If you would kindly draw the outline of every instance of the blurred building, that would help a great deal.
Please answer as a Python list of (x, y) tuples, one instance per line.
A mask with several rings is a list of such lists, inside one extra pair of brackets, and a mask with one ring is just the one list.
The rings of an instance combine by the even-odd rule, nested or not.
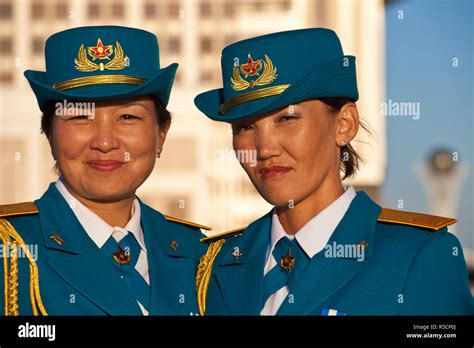
[(380, 0), (282, 0), (260, 1), (236, 0), (183, 0), (179, 1), (119, 0), (110, 1), (54, 0), (0, 0), (0, 204), (34, 200), (43, 193), (49, 182), (55, 180), (52, 157), (45, 137), (39, 133), (40, 113), (23, 73), (27, 69), (44, 71), (44, 41), (52, 33), (76, 26), (113, 24), (138, 27), (155, 33), (159, 38), (162, 67), (174, 62), (180, 62), (176, 81), (169, 106), (174, 118), (162, 157), (157, 163), (155, 171), (139, 190), (139, 196), (158, 210), (171, 215), (214, 226), (214, 233), (242, 226), (269, 210), (270, 206), (258, 195), (241, 168), (231, 155), (231, 131), (228, 125), (213, 122), (204, 117), (194, 106), (193, 99), (198, 92), (222, 86), (220, 70), (220, 52), (225, 45), (244, 38), (277, 31), (310, 27), (328, 27), (336, 31), (341, 39), (345, 54), (356, 55), (360, 99), (358, 103), (360, 114), (370, 126), (374, 137), (369, 137), (361, 131), (355, 146), (365, 160), (359, 176), (350, 183), (363, 188), (376, 198), (384, 180), (385, 164), (385, 121), (380, 115), (379, 107), (384, 97), (385, 84), (384, 77), (384, 2)]

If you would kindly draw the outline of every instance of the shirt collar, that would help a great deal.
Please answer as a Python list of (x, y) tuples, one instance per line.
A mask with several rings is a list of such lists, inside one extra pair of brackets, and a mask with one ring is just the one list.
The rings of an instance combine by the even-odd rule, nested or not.
[(66, 201), (86, 232), (100, 249), (110, 237), (114, 231), (128, 231), (133, 234), (142, 249), (146, 252), (142, 228), (141, 227), (141, 208), (137, 199), (135, 197), (132, 207), (131, 218), (124, 228), (110, 225), (75, 198), (68, 190), (60, 177), (56, 183), (56, 187)]
[(275, 207), (272, 216), (271, 239), (271, 245), (269, 249), (271, 251), (279, 240), (285, 236), (291, 239), (296, 238), (299, 244), (308, 256), (311, 258), (325, 247), (335, 229), (347, 211), (352, 201), (356, 197), (356, 192), (352, 185), (345, 188), (345, 192), (328, 206), (310, 220), (293, 236), (286, 233), (283, 228), (280, 222)]

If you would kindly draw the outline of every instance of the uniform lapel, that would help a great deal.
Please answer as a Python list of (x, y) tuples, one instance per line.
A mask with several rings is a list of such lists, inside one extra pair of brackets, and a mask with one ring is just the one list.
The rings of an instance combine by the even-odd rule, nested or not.
[(197, 308), (195, 294), (195, 273), (197, 268), (190, 254), (195, 246), (187, 244), (185, 239), (180, 238), (182, 231), (177, 231), (179, 226), (166, 220), (163, 216), (145, 205), (140, 200), (142, 215), (142, 223), (147, 251), (150, 279), (151, 294), (150, 315), (188, 315), (197, 313)]
[(327, 245), (328, 249), (324, 249), (313, 257), (299, 280), (290, 291), (290, 295), (284, 301), (277, 314), (282, 315), (306, 315), (312, 312), (334, 293), (343, 287), (363, 269), (364, 262), (357, 261), (357, 257), (333, 257), (335, 254), (328, 254), (329, 246), (333, 251), (338, 246), (357, 245), (364, 241), (368, 245), (364, 249), (364, 259), (370, 258), (373, 251), (373, 235), (381, 208), (375, 203), (363, 192), (358, 192), (346, 213), (331, 237)]
[[(106, 258), (82, 227), (68, 204), (57, 190), (53, 182), (44, 195), (35, 202), (39, 210), (39, 217), (45, 245), (48, 250), (48, 264), (61, 278), (108, 314), (113, 315), (142, 315), (135, 298), (128, 287), (124, 285), (114, 267)], [(41, 278), (41, 268), (39, 272)]]
[[(240, 236), (228, 239), (223, 245), (221, 252), (221, 257), (216, 261), (218, 264), (214, 266), (215, 274), (218, 283), (222, 292), (223, 298), (230, 315), (259, 315), (262, 307), (262, 296), (263, 274), (265, 259), (270, 237), (271, 219), (271, 212), (264, 216), (250, 225)], [(239, 251), (242, 256), (235, 257)]]

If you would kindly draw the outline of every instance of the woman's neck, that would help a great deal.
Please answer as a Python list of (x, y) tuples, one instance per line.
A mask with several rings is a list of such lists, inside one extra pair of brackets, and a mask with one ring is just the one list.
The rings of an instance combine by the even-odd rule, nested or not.
[(280, 222), (286, 233), (290, 235), (294, 235), (309, 221), (332, 203), (344, 193), (344, 189), (339, 178), (333, 182), (324, 183), (308, 196), (293, 206), (281, 207), (277, 207), (277, 214)]
[(124, 228), (130, 220), (132, 215), (132, 207), (134, 203), (135, 196), (131, 195), (125, 198), (121, 199), (117, 201), (97, 201), (82, 197), (76, 194), (67, 186), (68, 191), (81, 203), (101, 218), (107, 223), (112, 226), (116, 226)]

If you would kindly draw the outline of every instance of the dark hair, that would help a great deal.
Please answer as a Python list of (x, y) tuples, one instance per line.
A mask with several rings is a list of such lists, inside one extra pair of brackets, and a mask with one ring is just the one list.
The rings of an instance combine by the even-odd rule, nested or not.
[[(360, 156), (354, 149), (350, 143), (347, 144), (341, 147), (340, 156), (340, 170), (344, 173), (343, 180), (354, 175), (359, 168), (359, 162), (364, 162)], [(350, 98), (344, 97), (328, 97), (326, 98), (319, 98), (319, 100), (328, 106), (332, 113), (338, 113), (345, 104), (352, 102), (356, 102)], [(360, 120), (360, 124), (363, 129), (370, 134), (371, 133), (368, 128), (362, 120)]]
[[(50, 101), (46, 106), (42, 114), (41, 121), (41, 132), (49, 138), (52, 134), (52, 129), (54, 117), (56, 109), (56, 103), (60, 101)], [(150, 97), (153, 101), (155, 106), (156, 112), (157, 121), (160, 127), (170, 122), (172, 117), (170, 112), (166, 108), (159, 98), (155, 95), (150, 94), (146, 96)]]

